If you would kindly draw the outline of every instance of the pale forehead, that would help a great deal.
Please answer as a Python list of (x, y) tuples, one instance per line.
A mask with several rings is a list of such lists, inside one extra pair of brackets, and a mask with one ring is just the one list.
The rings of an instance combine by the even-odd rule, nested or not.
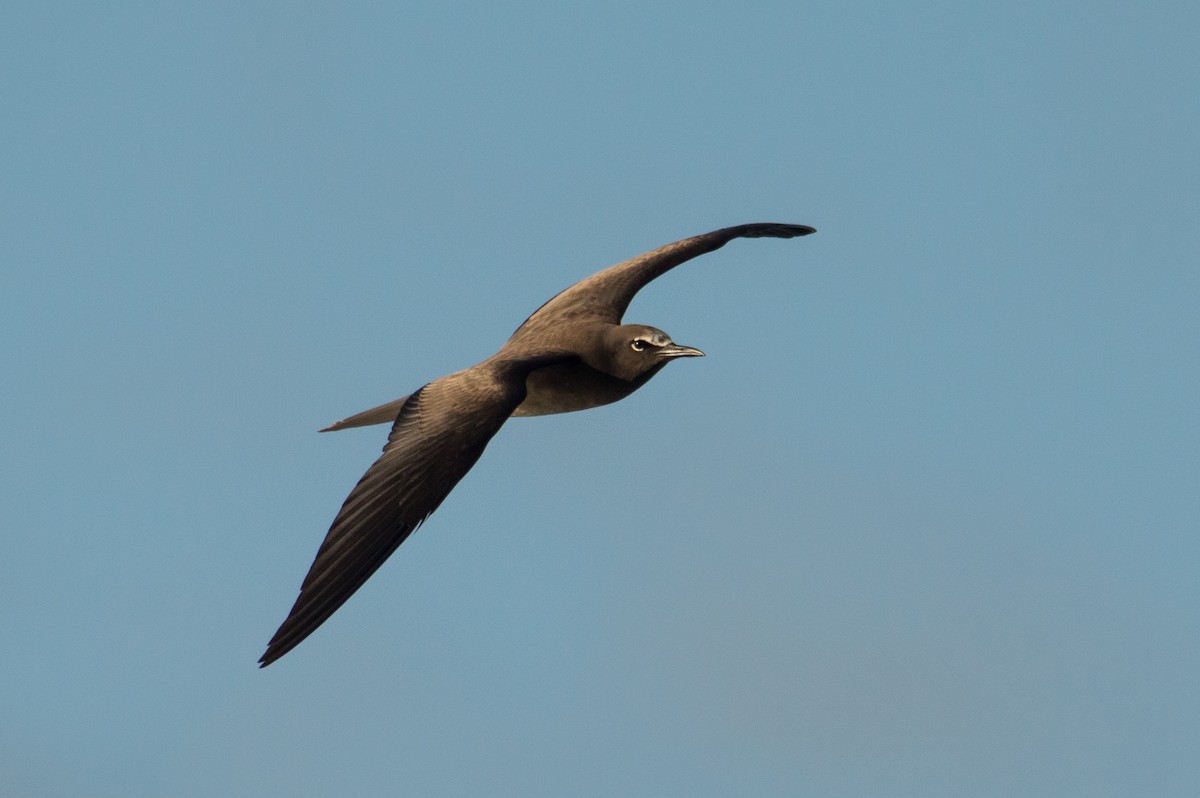
[(649, 326), (638, 326), (633, 331), (633, 337), (643, 340), (657, 347), (664, 346), (672, 343), (671, 337), (663, 331)]

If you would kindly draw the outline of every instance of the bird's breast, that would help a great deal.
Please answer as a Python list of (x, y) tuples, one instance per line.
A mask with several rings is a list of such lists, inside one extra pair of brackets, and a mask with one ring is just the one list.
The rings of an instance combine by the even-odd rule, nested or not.
[(597, 370), (582, 363), (571, 363), (552, 366), (532, 371), (526, 380), (527, 397), (512, 415), (517, 416), (534, 416), (570, 412), (592, 408), (620, 400), (639, 388), (656, 373), (657, 369), (631, 381), (618, 378)]

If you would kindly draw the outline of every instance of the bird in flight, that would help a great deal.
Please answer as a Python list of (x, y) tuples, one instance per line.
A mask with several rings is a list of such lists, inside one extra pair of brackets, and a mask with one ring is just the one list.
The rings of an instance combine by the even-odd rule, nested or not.
[(300, 595), (259, 661), (261, 668), (273, 663), (303, 641), (349, 599), (418, 526), (431, 515), (482, 454), (488, 442), (510, 416), (534, 416), (587, 409), (618, 401), (638, 389), (675, 358), (702, 356), (701, 350), (675, 343), (659, 328), (620, 321), (638, 290), (677, 265), (717, 249), (736, 238), (791, 238), (816, 232), (813, 227), (791, 224), (753, 223), (726, 228), (677, 241), (598, 272), (556, 295), (528, 317), (497, 353), (477, 365), (434, 380), (412, 394), (343, 419), (322, 432), (383, 423), (393, 424), (382, 454), (364, 474), (339, 510), (300, 588)]

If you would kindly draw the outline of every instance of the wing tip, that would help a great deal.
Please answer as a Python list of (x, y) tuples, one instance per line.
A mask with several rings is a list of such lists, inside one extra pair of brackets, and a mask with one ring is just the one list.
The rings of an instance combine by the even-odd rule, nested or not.
[(277, 643), (273, 640), (267, 647), (263, 654), (258, 660), (258, 669), (265, 668), (280, 659), (292, 650), (301, 641), (295, 640), (290, 640), (283, 643)]
[(279, 659), (286, 653), (288, 649), (280, 650), (272, 640), (258, 660), (258, 668), (263, 669)]
[(775, 223), (758, 223), (746, 225), (742, 228), (741, 237), (762, 237), (791, 238), (813, 234), (817, 232), (816, 228), (801, 224)]

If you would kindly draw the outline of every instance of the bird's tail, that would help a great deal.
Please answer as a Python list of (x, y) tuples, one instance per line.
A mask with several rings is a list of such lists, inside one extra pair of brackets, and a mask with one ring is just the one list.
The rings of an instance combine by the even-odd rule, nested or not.
[(354, 427), (360, 427), (386, 423), (391, 424), (397, 419), (402, 408), (410, 396), (405, 396), (398, 399), (353, 415), (338, 421), (318, 431), (321, 432), (336, 431)]

